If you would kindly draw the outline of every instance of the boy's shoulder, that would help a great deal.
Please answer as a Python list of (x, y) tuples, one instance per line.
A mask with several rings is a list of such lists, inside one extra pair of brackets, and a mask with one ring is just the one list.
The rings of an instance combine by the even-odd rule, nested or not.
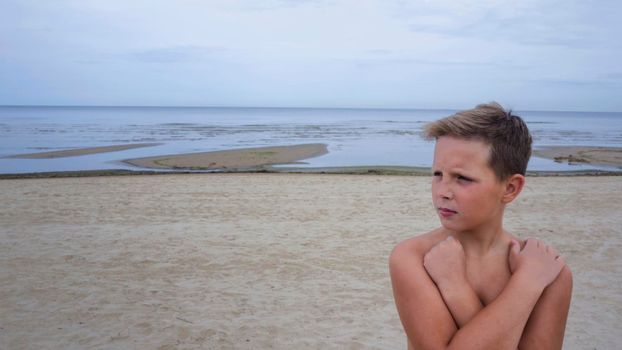
[(391, 261), (407, 259), (409, 260), (413, 259), (422, 260), (426, 253), (436, 244), (447, 238), (448, 235), (442, 227), (420, 235), (403, 240), (396, 245), (391, 253), (390, 257)]

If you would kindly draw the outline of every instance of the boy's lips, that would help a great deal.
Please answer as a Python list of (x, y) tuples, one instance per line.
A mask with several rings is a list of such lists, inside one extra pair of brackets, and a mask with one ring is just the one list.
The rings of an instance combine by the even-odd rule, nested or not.
[(453, 215), (457, 213), (458, 212), (447, 208), (439, 207), (438, 210), (439, 214), (444, 217), (448, 217)]

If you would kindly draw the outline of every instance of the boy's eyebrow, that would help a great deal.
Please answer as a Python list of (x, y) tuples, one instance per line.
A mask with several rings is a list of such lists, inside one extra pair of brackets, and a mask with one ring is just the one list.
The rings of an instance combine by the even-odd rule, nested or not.
[(461, 169), (457, 170), (450, 171), (450, 174), (455, 175), (465, 176), (470, 177), (470, 175), (466, 175), (467, 173), (467, 172)]
[[(460, 176), (465, 177), (471, 179), (475, 179), (477, 178), (472, 175), (468, 174), (469, 173), (461, 169), (452, 170), (454, 169), (451, 170), (444, 173), (446, 173), (452, 176)], [(437, 169), (433, 169), (433, 173), (439, 172), (443, 172), (442, 171)]]

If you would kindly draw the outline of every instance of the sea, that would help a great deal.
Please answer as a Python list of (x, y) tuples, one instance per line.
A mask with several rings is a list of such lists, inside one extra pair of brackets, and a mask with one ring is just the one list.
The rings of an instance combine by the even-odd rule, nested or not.
[[(329, 154), (305, 160), (298, 164), (286, 164), (279, 167), (406, 166), (431, 167), (434, 143), (421, 137), (421, 131), (425, 123), (453, 114), (456, 110), (394, 109), (260, 108), (204, 107), (84, 107), (0, 106), (0, 174), (13, 174), (39, 172), (116, 169), (144, 170), (122, 162), (132, 158), (256, 147), (317, 143), (325, 143), (328, 147)], [(622, 147), (622, 113), (612, 112), (515, 111), (526, 121), (534, 139), (534, 148), (561, 145)], [(132, 143), (160, 143), (156, 146), (113, 152), (52, 159), (25, 159), (5, 158), (12, 155), (124, 144)], [(570, 165), (532, 156), (528, 169), (536, 171), (616, 170), (608, 167), (588, 165)]]

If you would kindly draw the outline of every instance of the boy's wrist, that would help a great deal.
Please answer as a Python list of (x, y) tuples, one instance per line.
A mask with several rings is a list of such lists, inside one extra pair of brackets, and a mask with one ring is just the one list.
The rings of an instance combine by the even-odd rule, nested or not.
[(546, 287), (546, 285), (540, 282), (535, 278), (531, 275), (527, 273), (523, 270), (520, 269), (514, 273), (511, 278), (516, 281), (520, 284), (522, 289), (526, 291), (531, 291), (535, 294), (536, 292), (539, 296), (543, 292)]
[(474, 292), (472, 287), (466, 279), (456, 279), (451, 281), (449, 280), (441, 282), (437, 285), (442, 295), (446, 298), (452, 298), (456, 296), (464, 295), (468, 293)]

